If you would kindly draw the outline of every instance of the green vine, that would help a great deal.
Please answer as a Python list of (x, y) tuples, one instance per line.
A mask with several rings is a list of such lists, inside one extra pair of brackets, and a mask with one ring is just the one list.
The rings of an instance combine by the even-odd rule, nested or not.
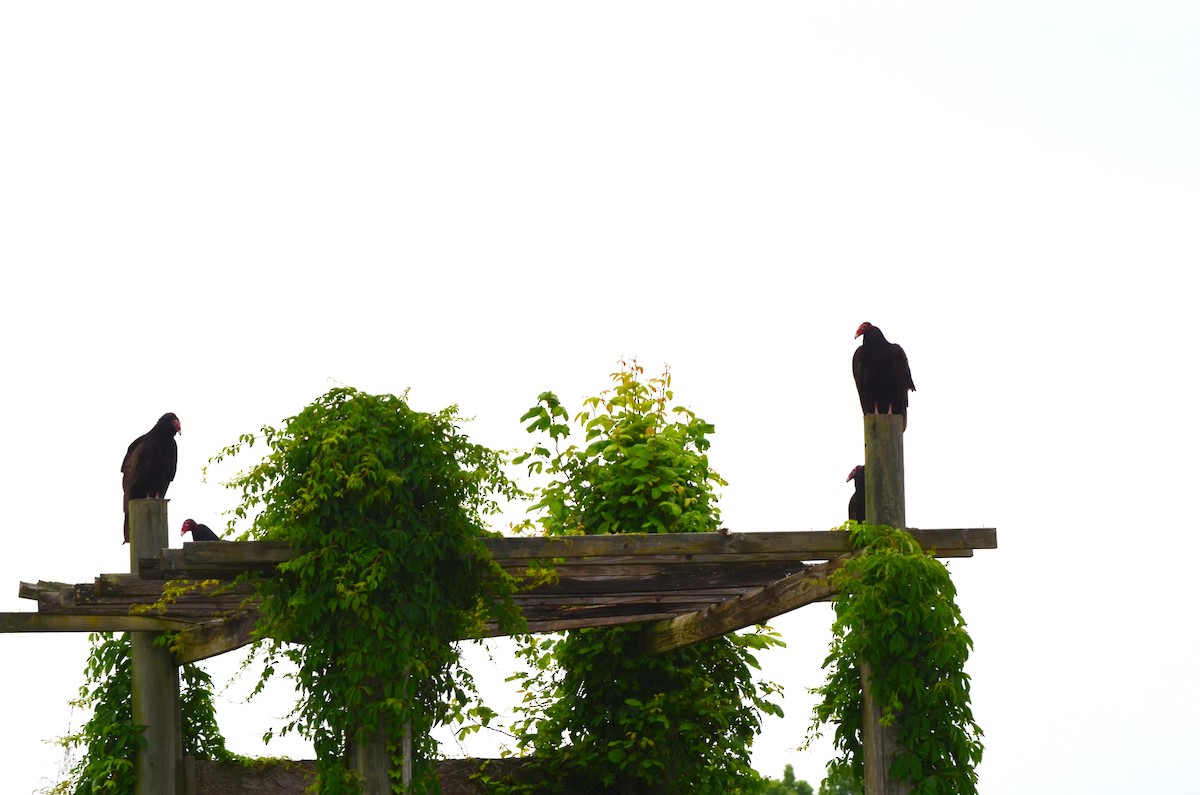
[[(135, 789), (134, 757), (138, 749), (144, 746), (143, 727), (134, 725), (132, 715), (132, 683), (130, 634), (94, 633), (89, 636), (91, 646), (85, 669), (85, 683), (71, 706), (92, 714), (79, 731), (57, 740), (69, 754), (79, 748), (83, 755), (70, 769), (65, 779), (42, 792), (47, 795), (130, 795)], [(196, 759), (229, 760), (234, 757), (227, 749), (217, 723), (210, 676), (196, 665), (188, 664), (180, 667), (180, 695), (183, 753)], [(169, 633), (163, 633), (162, 642), (169, 641)]]
[[(403, 396), (365, 394), (349, 388), (335, 388), (277, 428), (262, 428), (268, 452), (259, 464), (230, 481), (243, 497), (235, 516), (251, 520), (250, 538), (288, 540), (297, 554), (273, 576), (259, 581), (263, 617), (255, 632), (266, 641), (257, 648), (265, 663), (257, 693), (284, 657), (295, 664), (299, 703), (280, 732), (297, 731), (315, 743), (321, 794), (357, 793), (360, 784), (344, 762), (353, 746), (383, 732), (393, 757), (392, 771), (400, 770), (399, 745), (404, 725), (412, 727), (414, 792), (436, 792), (435, 744), (428, 734), (434, 725), (472, 716), (487, 721), (488, 709), (476, 703), (473, 679), (460, 662), (455, 640), (481, 636), (487, 619), (510, 631), (523, 629), (523, 619), (511, 600), (512, 584), (483, 545), (484, 515), (498, 510), (497, 499), (521, 496), (519, 490), (503, 475), (501, 455), (471, 442), (457, 430), (461, 420), (454, 406), (433, 414), (411, 410)], [(255, 436), (245, 435), (213, 460), (218, 461), (254, 444)], [(301, 646), (280, 639), (304, 639)]]
[[(527, 670), (515, 676), (525, 694), (521, 718), (513, 728), (520, 753), (532, 753), (540, 776), (536, 789), (512, 784), (506, 792), (650, 792), (737, 793), (759, 779), (749, 765), (750, 747), (761, 726), (761, 713), (783, 714), (770, 698), (780, 691), (776, 684), (754, 681), (755, 652), (783, 643), (767, 629), (711, 640), (652, 657), (639, 652), (639, 627), (581, 629), (562, 636), (527, 640), (521, 651)], [(708, 464), (709, 435), (715, 429), (684, 407), (673, 406), (670, 373), (643, 381), (643, 369), (632, 361), (613, 374), (614, 388), (588, 400), (574, 421), (584, 429), (584, 446), (571, 445), (568, 413), (553, 393), (545, 392), (523, 418), (531, 433), (545, 433), (551, 438), (515, 460), (528, 466), (530, 474), (551, 476), (534, 508), (541, 531), (548, 535), (717, 531), (716, 487), (726, 483)]]
[(963, 671), (972, 643), (954, 598), (955, 589), (945, 565), (923, 551), (913, 537), (900, 529), (851, 523), (847, 525), (857, 553), (835, 576), (839, 587), (830, 653), (824, 663), (829, 670), (825, 684), (813, 691), (822, 698), (815, 709), (809, 739), (819, 736), (820, 725), (834, 724), (833, 743), (840, 756), (830, 763), (830, 772), (840, 778), (852, 778), (861, 787), (863, 776), (861, 660), (871, 664), (873, 692), (882, 709), (882, 725), (896, 725), (899, 748), (888, 773), (893, 779), (909, 779), (918, 795), (976, 795), (976, 767), (983, 756), (982, 731), (973, 718), (970, 706), (969, 676)]

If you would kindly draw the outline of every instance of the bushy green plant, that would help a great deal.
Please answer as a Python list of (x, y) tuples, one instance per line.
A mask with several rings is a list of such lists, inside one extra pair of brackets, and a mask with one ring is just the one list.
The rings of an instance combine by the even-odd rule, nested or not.
[[(522, 648), (528, 670), (517, 675), (525, 695), (522, 718), (514, 728), (522, 752), (533, 752), (545, 774), (538, 792), (552, 791), (554, 784), (574, 792), (646, 792), (735, 793), (757, 777), (749, 766), (749, 750), (761, 724), (761, 713), (783, 714), (770, 697), (779, 691), (774, 684), (754, 681), (755, 652), (781, 643), (776, 634), (763, 630), (718, 638), (660, 655), (641, 654), (638, 627), (580, 629), (558, 637), (532, 639)], [(584, 447), (571, 446), (568, 413), (554, 394), (547, 391), (524, 417), (530, 432), (546, 432), (551, 441), (518, 458), (532, 473), (551, 476), (534, 508), (539, 528), (548, 535), (717, 531), (716, 487), (725, 483), (709, 466), (707, 452), (713, 427), (682, 406), (674, 406), (669, 373), (643, 381), (643, 369), (633, 361), (613, 374), (614, 388), (588, 400), (575, 420), (585, 431)]]
[(963, 671), (972, 643), (954, 598), (956, 591), (945, 565), (923, 551), (910, 534), (894, 528), (848, 523), (854, 547), (860, 551), (835, 575), (838, 586), (831, 649), (824, 665), (830, 669), (825, 684), (814, 691), (822, 698), (815, 708), (810, 737), (817, 736), (821, 725), (834, 724), (833, 742), (840, 756), (830, 764), (831, 777), (839, 782), (854, 781), (860, 790), (863, 776), (861, 660), (871, 665), (873, 693), (882, 709), (882, 724), (897, 726), (899, 748), (888, 773), (893, 779), (909, 779), (918, 795), (975, 795), (977, 782), (975, 767), (983, 758), (982, 731), (975, 722), (970, 708), (969, 676)]
[[(437, 791), (431, 761), (437, 750), (428, 730), (473, 708), (474, 687), (453, 640), (480, 636), (486, 619), (495, 619), (507, 630), (524, 626), (511, 598), (511, 584), (481, 541), (486, 532), (483, 516), (498, 509), (497, 499), (518, 496), (519, 490), (502, 474), (500, 454), (470, 442), (460, 431), (456, 406), (432, 414), (412, 410), (403, 396), (369, 395), (341, 386), (325, 394), (279, 428), (265, 427), (260, 434), (269, 449), (262, 461), (230, 482), (243, 495), (236, 516), (251, 519), (250, 538), (287, 540), (297, 555), (259, 583), (263, 617), (256, 631), (267, 640), (259, 650), (266, 662), (260, 689), (282, 656), (294, 662), (300, 701), (281, 732), (297, 731), (313, 741), (318, 757), (320, 791), (325, 794), (357, 792), (358, 784), (343, 763), (350, 746), (383, 731), (399, 770), (398, 748), (404, 725), (413, 729), (415, 791)], [(247, 434), (215, 459), (237, 454), (257, 438)]]
[[(80, 730), (58, 740), (69, 753), (78, 748), (83, 752), (64, 780), (43, 792), (47, 795), (127, 795), (135, 791), (134, 756), (146, 743), (141, 727), (134, 725), (132, 717), (132, 682), (130, 634), (94, 633), (88, 636), (91, 646), (85, 668), (85, 682), (71, 706), (91, 714)], [(220, 733), (212, 700), (212, 678), (198, 666), (190, 664), (180, 667), (180, 698), (183, 753), (198, 759), (227, 760), (232, 758)]]
[(813, 788), (808, 782), (796, 779), (792, 764), (785, 764), (782, 780), (776, 780), (765, 776), (756, 784), (746, 789), (745, 795), (814, 795)]

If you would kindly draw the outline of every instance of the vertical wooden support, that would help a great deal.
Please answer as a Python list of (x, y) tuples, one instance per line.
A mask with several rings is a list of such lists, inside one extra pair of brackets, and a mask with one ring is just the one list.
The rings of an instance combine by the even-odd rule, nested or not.
[(363, 780), (363, 795), (391, 795), (390, 777), (391, 759), (387, 747), (387, 730), (382, 726), (369, 734), (365, 743), (351, 742), (351, 766)]
[(899, 415), (873, 415), (864, 415), (865, 474), (866, 523), (886, 525), (899, 528), (905, 528), (904, 461), (902, 419)]
[[(898, 415), (874, 415), (864, 415), (866, 523), (905, 528), (903, 434), (903, 418)], [(888, 773), (898, 747), (896, 728), (880, 726), (881, 708), (871, 689), (872, 681), (871, 667), (865, 660), (860, 662), (863, 705), (864, 795), (906, 795), (911, 792), (911, 781), (890, 780)]]
[[(176, 792), (181, 748), (178, 673), (169, 649), (153, 645), (158, 632), (132, 632), (131, 637), (132, 692), (132, 716), (134, 724), (144, 726), (145, 746), (137, 752), (135, 759), (136, 786), (134, 795), (170, 795)], [(142, 499), (129, 501), (131, 571), (138, 574), (138, 560), (143, 557), (157, 557), (168, 544), (167, 517), (167, 501), (160, 499)]]
[(402, 740), (402, 758), (403, 762), (402, 781), (402, 792), (407, 794), (411, 792), (412, 786), (412, 768), (413, 760), (412, 737), (412, 721), (408, 720), (403, 727)]
[[(368, 728), (369, 733), (364, 743), (357, 743), (357, 737), (350, 738), (350, 760), (352, 769), (363, 779), (363, 795), (390, 795), (392, 791), (390, 782), (391, 762), (391, 755), (388, 750), (388, 728), (386, 720), (380, 719), (378, 725)], [(369, 699), (382, 700), (385, 690), (382, 680), (372, 677), (368, 683)]]

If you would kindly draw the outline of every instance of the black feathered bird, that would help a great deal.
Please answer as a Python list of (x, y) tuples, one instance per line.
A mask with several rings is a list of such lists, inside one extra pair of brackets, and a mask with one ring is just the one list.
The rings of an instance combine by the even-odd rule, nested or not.
[(848, 518), (862, 523), (866, 521), (865, 514), (865, 467), (859, 464), (848, 474), (847, 482), (853, 481), (855, 485), (855, 491), (849, 501), (848, 508)]
[(903, 418), (902, 429), (906, 428), (907, 422), (908, 392), (915, 390), (907, 357), (900, 345), (888, 342), (881, 330), (865, 321), (858, 329), (855, 337), (863, 336), (862, 345), (853, 353), (852, 368), (864, 416), (870, 414), (900, 414)]
[(181, 531), (181, 537), (191, 531), (193, 541), (201, 542), (220, 541), (221, 539), (206, 525), (197, 523), (192, 519), (188, 518), (183, 524)]
[(124, 542), (129, 543), (129, 532), (128, 504), (131, 499), (163, 498), (176, 473), (178, 452), (174, 436), (182, 431), (180, 421), (174, 413), (167, 413), (162, 416), (150, 431), (134, 440), (129, 446), (121, 467), (123, 478)]

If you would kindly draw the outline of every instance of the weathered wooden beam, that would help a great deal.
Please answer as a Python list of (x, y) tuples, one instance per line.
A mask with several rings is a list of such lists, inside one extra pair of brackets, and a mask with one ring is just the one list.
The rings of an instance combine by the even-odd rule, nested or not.
[[(740, 587), (736, 588), (704, 589), (675, 591), (633, 592), (608, 595), (603, 597), (603, 604), (653, 604), (670, 605), (697, 602), (715, 603), (758, 590), (753, 587)], [(596, 596), (550, 593), (539, 591), (514, 595), (514, 602), (523, 609), (542, 607), (562, 607), (569, 608), (576, 605), (593, 605), (598, 603)]]
[[(540, 562), (554, 563), (555, 580), (517, 593), (514, 598), (534, 632), (583, 627), (676, 619), (690, 613), (701, 613), (738, 595), (766, 601), (805, 578), (792, 576), (817, 561), (850, 553), (849, 535), (841, 532), (807, 531), (773, 533), (598, 536), (542, 538), (490, 538), (485, 541), (504, 567), (517, 574)], [(250, 570), (265, 571), (292, 557), (285, 542), (186, 543), (182, 551), (158, 548), (157, 557), (137, 557), (141, 574), (100, 574), (92, 584), (21, 583), (20, 596), (37, 600), (41, 619), (17, 618), (8, 622), (17, 631), (49, 631), (52, 626), (68, 631), (185, 629), (176, 650), (178, 662), (201, 659), (251, 643), (251, 614), (257, 615), (254, 582), (223, 579)], [(925, 549), (940, 557), (962, 556), (997, 546), (995, 528), (909, 530)], [(159, 601), (169, 587), (174, 595), (151, 613), (130, 612)], [(168, 572), (174, 580), (186, 574), (193, 582), (166, 583)], [(51, 616), (64, 620), (50, 624)]]
[[(536, 634), (594, 627), (654, 622), (673, 618), (674, 614), (668, 611), (658, 611), (632, 614), (621, 616), (565, 618), (532, 622), (527, 622), (530, 634)], [(496, 637), (502, 635), (493, 624), (488, 624), (482, 637)]]
[[(792, 531), (782, 532), (654, 534), (626, 534), (603, 536), (485, 538), (484, 543), (502, 567), (516, 571), (539, 562), (556, 561), (558, 566), (586, 565), (589, 558), (608, 565), (651, 564), (656, 565), (739, 562), (819, 561), (832, 559), (852, 551), (846, 534), (827, 531)], [(294, 557), (289, 545), (282, 541), (186, 543), (181, 550), (160, 550), (140, 562), (144, 577), (161, 579), (230, 576), (249, 571), (267, 571)], [(941, 555), (969, 554), (972, 549), (989, 548), (977, 534), (990, 529), (913, 530), (913, 536), (926, 548), (936, 547)], [(992, 546), (995, 542), (994, 528), (990, 530)]]
[(125, 615), (119, 616), (80, 615), (33, 613), (0, 613), (0, 633), (37, 632), (105, 632), (144, 631), (157, 632), (182, 629), (191, 626), (191, 623), (163, 618)]
[(734, 597), (697, 612), (662, 621), (646, 628), (642, 641), (644, 650), (651, 654), (664, 653), (699, 641), (717, 637), (746, 627), (765, 622), (769, 619), (810, 603), (827, 598), (835, 592), (828, 576), (844, 563), (841, 557), (789, 576), (748, 595)]
[[(157, 632), (137, 631), (131, 634), (132, 716), (135, 725), (144, 726), (143, 735), (147, 743), (135, 753), (135, 795), (169, 795), (176, 792), (178, 761), (182, 755), (180, 732), (178, 672), (168, 648), (155, 644)], [(129, 501), (131, 571), (137, 572), (141, 560), (168, 546), (167, 523), (167, 501), (159, 499), (139, 499)]]
[[(904, 528), (905, 516), (903, 435), (904, 425), (902, 415), (864, 415), (865, 479), (866, 523)], [(895, 725), (885, 726), (881, 724), (882, 708), (873, 691), (872, 666), (865, 658), (860, 663), (860, 676), (862, 689), (863, 717), (864, 795), (908, 795), (913, 787), (910, 779), (891, 779), (889, 771), (898, 749), (898, 731)]]
[[(590, 536), (518, 538), (489, 538), (484, 540), (495, 559), (503, 565), (511, 561), (565, 559), (564, 564), (573, 558), (604, 558), (606, 562), (621, 563), (624, 555), (631, 560), (660, 559), (664, 556), (685, 556), (683, 560), (703, 562), (703, 556), (712, 555), (708, 561), (734, 560), (744, 555), (746, 560), (769, 560), (792, 559), (799, 561), (829, 560), (852, 551), (847, 534), (827, 531), (787, 531), (781, 532), (643, 534), (596, 535)], [(964, 529), (932, 530), (910, 530), (922, 546), (933, 545), (947, 550), (981, 548), (972, 544), (982, 539), (974, 534), (978, 531)]]
[(256, 610), (245, 610), (226, 618), (193, 626), (179, 633), (172, 648), (177, 664), (191, 663), (243, 647), (254, 641), (253, 630), (258, 614)]

